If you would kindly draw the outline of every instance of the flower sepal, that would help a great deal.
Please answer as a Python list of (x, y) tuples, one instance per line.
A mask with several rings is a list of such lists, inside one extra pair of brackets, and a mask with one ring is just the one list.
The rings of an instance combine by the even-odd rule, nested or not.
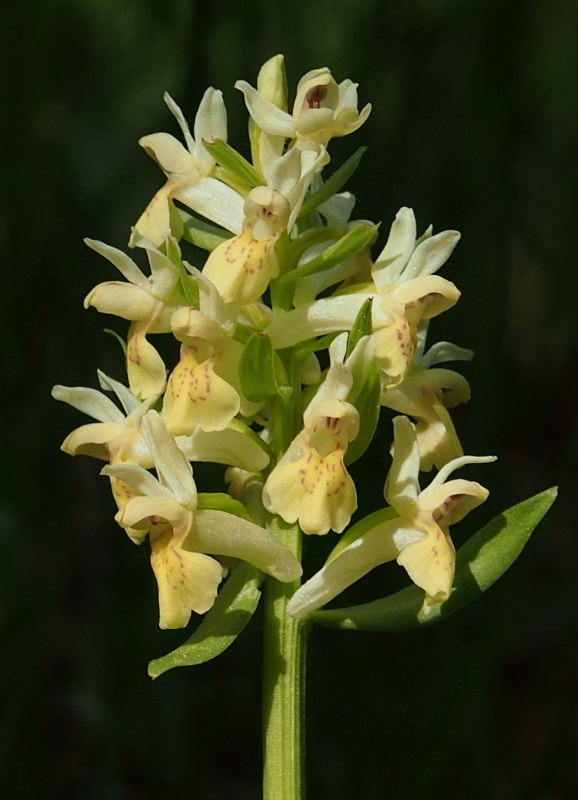
[[(316, 611), (307, 618), (312, 621), (327, 627), (365, 631), (397, 631), (414, 629), (443, 619), (463, 608), (492, 586), (507, 570), (519, 556), (534, 530), (550, 508), (557, 496), (557, 487), (552, 487), (510, 508), (496, 517), (470, 538), (457, 550), (456, 567), (453, 589), (447, 600), (424, 607), (422, 590), (414, 585), (378, 600), (353, 607)], [(330, 557), (330, 561), (355, 538), (360, 538), (365, 531), (361, 527), (349, 541), (340, 542)]]

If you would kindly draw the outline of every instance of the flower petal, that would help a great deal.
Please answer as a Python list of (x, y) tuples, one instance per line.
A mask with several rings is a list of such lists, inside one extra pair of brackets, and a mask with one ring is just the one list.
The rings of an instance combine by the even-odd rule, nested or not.
[(197, 160), (208, 171), (215, 163), (213, 158), (203, 145), (203, 141), (212, 142), (216, 139), (227, 141), (227, 116), (222, 91), (209, 87), (204, 93), (195, 118), (194, 130), (195, 144), (194, 153)]
[(99, 241), (86, 238), (84, 241), (89, 247), (110, 261), (122, 274), (129, 282), (144, 289), (148, 289), (148, 280), (133, 260), (122, 251), (118, 249)]
[(187, 185), (176, 190), (173, 196), (194, 211), (235, 234), (241, 232), (243, 220), (243, 197), (227, 185), (212, 177), (202, 177), (196, 183)]
[(459, 298), (461, 293), (453, 283), (437, 275), (432, 275), (415, 278), (400, 284), (393, 292), (396, 302), (406, 306), (410, 304), (419, 312), (419, 319), (429, 319), (438, 315), (454, 305)]
[(178, 447), (173, 437), (167, 432), (165, 424), (158, 412), (150, 410), (143, 419), (141, 425), (143, 436), (152, 454), (159, 479), (164, 485), (170, 489), (176, 499), (183, 505), (192, 511), (196, 508), (197, 498), (197, 492), (190, 464)]
[(118, 423), (123, 423), (125, 418), (119, 408), (107, 397), (100, 391), (91, 388), (81, 387), (68, 387), (57, 385), (52, 388), (51, 394), (54, 399), (67, 403), (83, 413), (103, 423), (111, 422)]
[(189, 621), (192, 611), (201, 614), (209, 610), (214, 603), (223, 574), (222, 566), (214, 559), (201, 553), (188, 552), (175, 544), (169, 532), (156, 536), (151, 536), (151, 564), (157, 581), (160, 613), (159, 626), (163, 629), (181, 628), (186, 626)]
[(77, 428), (68, 435), (61, 446), (62, 450), (70, 455), (86, 455), (108, 461), (111, 455), (111, 445), (116, 441), (121, 441), (127, 432), (127, 426), (123, 423), (104, 422), (100, 423), (91, 423)]
[(166, 382), (166, 370), (163, 360), (157, 351), (146, 339), (147, 328), (134, 323), (129, 330), (127, 345), (127, 372), (131, 391), (137, 397), (144, 400), (153, 397), (159, 397), (163, 390)]
[(489, 494), (488, 490), (478, 483), (461, 479), (453, 479), (431, 490), (424, 490), (419, 499), (419, 506), (423, 511), (434, 512), (434, 517), (437, 523), (444, 529), (464, 518), (470, 511), (485, 501)]
[(140, 236), (157, 246), (161, 246), (171, 233), (170, 209), (169, 200), (174, 184), (170, 179), (166, 184), (157, 191), (135, 224), (129, 242), (130, 247), (136, 246), (136, 237)]
[(296, 132), (293, 117), (276, 106), (271, 102), (265, 98), (244, 80), (239, 80), (235, 83), (235, 87), (243, 92), (247, 108), (252, 118), (262, 130), (270, 134), (293, 138)]
[(117, 281), (102, 283), (93, 288), (84, 301), (84, 308), (92, 306), (102, 313), (111, 314), (132, 321), (139, 321), (148, 317), (151, 313), (154, 305), (154, 301), (149, 292), (134, 285)]
[(420, 455), (420, 470), (427, 472), (434, 466), (439, 469), (453, 460), (463, 456), (463, 450), (449, 413), (444, 406), (436, 404), (432, 407), (432, 415), (418, 420), (416, 426), (417, 439)]
[(441, 602), (449, 596), (453, 582), (455, 567), (455, 550), (451, 540), (437, 524), (431, 523), (426, 528), (427, 536), (422, 540), (405, 547), (397, 558), (398, 563), (405, 568), (412, 581), (426, 592), (426, 603)]
[(365, 300), (374, 294), (359, 293), (330, 298), (326, 298), (301, 306), (274, 320), (264, 332), (271, 336), (274, 348), (279, 349), (292, 346), (308, 339), (331, 332), (351, 330), (358, 313)]
[(101, 474), (121, 481), (127, 486), (134, 490), (132, 496), (142, 495), (153, 498), (160, 496), (167, 498), (171, 497), (170, 492), (146, 469), (141, 466), (133, 464), (113, 464), (105, 467), (101, 470)]
[(270, 474), (263, 490), (263, 503), (270, 512), (279, 514), (287, 523), (298, 522), (305, 533), (320, 535), (325, 534), (331, 529), (339, 533), (348, 525), (352, 515), (358, 506), (355, 486), (343, 463), (344, 450), (337, 450), (323, 457), (310, 445), (304, 442), (304, 454), (301, 459), (290, 463), (279, 463)]
[[(373, 528), (355, 540), (327, 563), (293, 595), (287, 607), (287, 613), (296, 618), (301, 618), (327, 603), (374, 568), (398, 557), (400, 549), (395, 540), (401, 520), (396, 518)], [(420, 540), (424, 536), (415, 531), (413, 541)]]
[(174, 537), (181, 538), (186, 536), (191, 529), (194, 519), (193, 512), (182, 505), (174, 499), (169, 497), (163, 497), (158, 496), (139, 496), (130, 500), (123, 509), (118, 512), (116, 518), (121, 527), (125, 527), (154, 531), (155, 527), (166, 522), (170, 524)]
[(380, 293), (397, 282), (413, 251), (416, 235), (416, 222), (413, 210), (403, 206), (398, 212), (391, 227), (389, 236), (385, 246), (375, 263), (372, 270), (372, 277)]
[(430, 237), (417, 246), (403, 272), (404, 282), (413, 278), (434, 274), (448, 259), (460, 239), (460, 234), (456, 231), (444, 231), (440, 233)]
[(419, 467), (419, 451), (414, 427), (407, 417), (399, 416), (393, 419), (394, 432), (393, 461), (387, 477), (384, 492), (386, 501), (401, 514), (411, 517), (420, 491), (418, 479)]
[(128, 415), (135, 411), (141, 405), (138, 401), (126, 386), (108, 376), (100, 370), (97, 370), (97, 375), (102, 389), (114, 392), (122, 404), (126, 414)]
[(258, 299), (266, 289), (276, 265), (272, 248), (278, 238), (278, 234), (260, 239), (255, 238), (250, 228), (246, 227), (242, 233), (218, 246), (209, 256), (202, 273), (213, 282), (225, 302), (234, 302), (242, 307)]
[(146, 151), (160, 166), (167, 173), (182, 173), (196, 166), (194, 157), (191, 154), (175, 137), (167, 133), (157, 133), (145, 136), (139, 139), (139, 143)]
[(162, 415), (168, 430), (172, 435), (191, 435), (199, 426), (206, 432), (223, 430), (239, 411), (240, 399), (235, 389), (214, 372), (214, 357), (209, 357), (200, 363), (197, 361), (198, 347), (184, 344), (181, 348), (181, 359), (169, 378), (164, 398)]
[(249, 429), (247, 434), (232, 428), (207, 433), (199, 427), (190, 437), (177, 437), (177, 444), (189, 461), (204, 461), (225, 464), (252, 472), (258, 472), (262, 470), (268, 465), (270, 458), (264, 447), (259, 444), (257, 435)]

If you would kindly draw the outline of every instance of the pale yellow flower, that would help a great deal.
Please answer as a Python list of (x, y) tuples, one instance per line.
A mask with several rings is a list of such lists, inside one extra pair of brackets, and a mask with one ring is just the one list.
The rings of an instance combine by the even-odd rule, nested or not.
[(430, 228), (417, 240), (415, 218), (412, 209), (402, 208), (397, 214), (384, 249), (371, 268), (372, 283), (348, 289), (346, 293), (305, 303), (273, 321), (266, 331), (271, 337), (275, 348), (285, 348), (314, 337), (337, 331), (351, 330), (359, 311), (367, 299), (372, 299), (372, 322), (376, 345), (375, 355), (387, 386), (396, 386), (402, 381), (413, 359), (417, 344), (417, 330), (420, 322), (436, 316), (456, 303), (461, 293), (452, 282), (434, 274), (446, 261), (460, 237), (456, 231), (445, 231), (433, 236)]
[(212, 281), (224, 301), (244, 306), (258, 300), (268, 287), (270, 280), (278, 276), (279, 268), (274, 247), (283, 232), (291, 230), (313, 176), (318, 171), (328, 162), (328, 155), (323, 147), (316, 151), (301, 152), (294, 149), (272, 162), (266, 174), (267, 186), (258, 186), (250, 191), (243, 206), (244, 216), (242, 232), (236, 236), (221, 243), (209, 256), (202, 273)]
[(240, 306), (246, 305), (258, 299), (267, 288), (270, 280), (278, 275), (278, 264), (273, 248), (288, 223), (290, 208), (288, 200), (276, 190), (265, 186), (260, 186), (252, 189), (245, 201), (243, 229), (241, 233), (218, 246), (209, 256), (202, 273), (213, 282), (225, 302), (234, 302)]
[(169, 377), (163, 403), (162, 416), (169, 432), (174, 435), (190, 435), (199, 427), (206, 432), (223, 430), (240, 410), (240, 397), (236, 390), (215, 372), (215, 367), (230, 341), (217, 322), (196, 309), (182, 307), (172, 316), (172, 331), (182, 344), (179, 362)]
[(331, 529), (339, 533), (343, 531), (357, 507), (357, 497), (354, 483), (345, 466), (344, 459), (349, 444), (357, 435), (359, 428), (359, 414), (354, 406), (346, 400), (352, 388), (353, 381), (352, 372), (358, 363), (366, 359), (366, 349), (373, 344), (369, 336), (360, 341), (349, 358), (344, 361), (346, 338), (345, 333), (334, 341), (330, 348), (331, 364), (324, 381), (304, 413), (304, 428), (295, 438), (267, 479), (263, 491), (263, 503), (270, 512), (278, 514), (287, 522), (293, 523), (298, 521), (303, 531), (309, 534), (325, 534)]
[(468, 382), (463, 376), (451, 370), (432, 366), (441, 362), (460, 359), (470, 359), (474, 353), (447, 342), (439, 342), (423, 355), (421, 342), (401, 383), (393, 387), (385, 381), (381, 397), (381, 405), (412, 417), (416, 420), (416, 432), (420, 455), (420, 469), (428, 472), (434, 465), (438, 470), (450, 461), (463, 456), (463, 451), (449, 413), (447, 409), (469, 401), (471, 392)]
[(225, 556), (245, 560), (282, 581), (294, 581), (301, 573), (301, 565), (285, 546), (266, 530), (246, 520), (222, 511), (197, 508), (197, 492), (190, 465), (170, 435), (157, 412), (149, 411), (141, 421), (141, 430), (152, 455), (158, 479), (138, 465), (111, 465), (103, 469), (103, 474), (122, 479), (136, 495), (117, 513), (116, 518), (120, 526), (149, 533), (151, 544), (151, 563), (158, 586), (161, 628), (177, 628), (186, 626), (192, 612), (204, 613), (212, 607), (224, 573), (220, 563), (212, 555)]
[(139, 143), (159, 164), (167, 176), (167, 181), (157, 192), (137, 222), (130, 240), (131, 247), (136, 243), (136, 237), (141, 236), (159, 247), (171, 234), (171, 200), (177, 200), (203, 216), (236, 233), (240, 230), (242, 219), (242, 198), (234, 190), (212, 176), (216, 162), (203, 145), (203, 140), (211, 142), (216, 139), (227, 140), (227, 118), (221, 92), (210, 87), (204, 94), (195, 119), (194, 139), (180, 109), (169, 95), (165, 93), (164, 100), (180, 125), (186, 144), (186, 148), (172, 135), (165, 133), (156, 133), (140, 138)]
[(140, 239), (139, 244), (146, 249), (151, 271), (148, 278), (134, 262), (122, 251), (99, 242), (86, 239), (86, 243), (116, 266), (129, 282), (111, 281), (97, 285), (84, 300), (85, 309), (93, 305), (99, 312), (116, 315), (131, 322), (127, 340), (127, 371), (131, 390), (136, 397), (144, 400), (161, 394), (165, 385), (166, 373), (164, 362), (159, 354), (146, 338), (149, 333), (165, 333), (171, 331), (170, 322), (173, 312), (184, 303), (178, 289), (178, 270), (167, 257), (148, 242)]
[(369, 103), (358, 113), (357, 85), (348, 79), (337, 85), (328, 68), (312, 70), (304, 75), (299, 82), (291, 115), (284, 111), (244, 81), (238, 80), (234, 86), (243, 92), (249, 113), (261, 129), (272, 136), (280, 136), (297, 140), (297, 146), (305, 149), (319, 145), (326, 145), (332, 137), (346, 135), (356, 130), (366, 121), (372, 107)]
[(385, 497), (398, 516), (380, 524), (361, 535), (327, 562), (324, 567), (295, 593), (287, 608), (288, 613), (296, 617), (302, 617), (323, 605), (376, 566), (395, 559), (405, 568), (413, 582), (425, 591), (424, 609), (425, 613), (435, 603), (443, 602), (451, 592), (455, 568), (455, 550), (448, 529), (487, 498), (489, 492), (478, 483), (459, 479), (447, 480), (452, 471), (467, 464), (493, 461), (495, 457), (461, 457), (447, 464), (425, 490), (420, 490), (418, 478), (419, 468), (419, 451), (414, 427), (406, 417), (395, 417), (394, 422), (394, 450), (393, 461), (385, 486)]
[(374, 328), (376, 339), (376, 357), (391, 386), (401, 382), (413, 358), (417, 343), (417, 325), (422, 320), (427, 320), (441, 313), (456, 303), (460, 294), (454, 284), (439, 276), (433, 274), (443, 265), (461, 237), (454, 231), (448, 231), (432, 236), (431, 227), (417, 240), (415, 217), (411, 209), (401, 208), (392, 225), (387, 243), (371, 270), (372, 279), (379, 293), (379, 301), (382, 320)]

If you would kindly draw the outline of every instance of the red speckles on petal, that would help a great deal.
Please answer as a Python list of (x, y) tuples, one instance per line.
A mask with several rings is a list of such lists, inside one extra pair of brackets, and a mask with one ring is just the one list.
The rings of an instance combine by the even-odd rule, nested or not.
[(308, 91), (306, 97), (306, 102), (309, 108), (323, 108), (323, 103), (327, 96), (327, 87), (319, 84)]

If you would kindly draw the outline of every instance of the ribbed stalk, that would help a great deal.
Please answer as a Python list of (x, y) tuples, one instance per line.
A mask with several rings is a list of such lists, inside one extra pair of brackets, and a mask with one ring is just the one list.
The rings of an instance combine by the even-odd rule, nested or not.
[[(288, 601), (300, 583), (284, 584), (272, 578), (267, 578), (264, 593), (264, 665), (263, 688), (264, 765), (263, 800), (305, 800), (304, 755), (305, 666), (308, 626), (288, 616), (285, 610)], [(287, 525), (275, 518), (270, 525), (278, 537), (299, 557), (301, 546), (301, 532), (296, 525)]]

